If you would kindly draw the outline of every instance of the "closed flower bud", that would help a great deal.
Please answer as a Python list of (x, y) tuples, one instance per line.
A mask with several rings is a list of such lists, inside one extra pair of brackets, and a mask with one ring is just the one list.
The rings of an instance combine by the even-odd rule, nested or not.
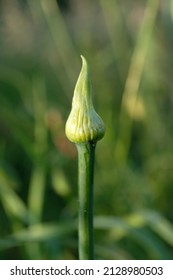
[(87, 62), (85, 58), (81, 55), (82, 61), (82, 68), (75, 88), (71, 111), (67, 121), (65, 131), (66, 131), (66, 135), (71, 142), (78, 143), (92, 142), (94, 143), (101, 139), (104, 135), (105, 131), (105, 127), (103, 122), (99, 115), (95, 111), (93, 107), (92, 98), (92, 91), (89, 71)]

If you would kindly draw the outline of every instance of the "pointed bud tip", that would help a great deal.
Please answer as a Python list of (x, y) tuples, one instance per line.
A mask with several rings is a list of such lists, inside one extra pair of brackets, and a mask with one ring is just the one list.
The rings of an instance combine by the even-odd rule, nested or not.
[(84, 63), (88, 63), (87, 62), (86, 58), (82, 55), (80, 55), (80, 56), (82, 60), (83, 65)]

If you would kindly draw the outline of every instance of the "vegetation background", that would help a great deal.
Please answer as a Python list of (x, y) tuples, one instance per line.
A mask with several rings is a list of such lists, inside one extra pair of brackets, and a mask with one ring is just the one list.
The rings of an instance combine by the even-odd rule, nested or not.
[(94, 0), (57, 0), (0, 0), (0, 7), (0, 259), (77, 259), (77, 214), (78, 209), (77, 186), (77, 155), (75, 145), (69, 143), (64, 134), (64, 126), (70, 110), (73, 91), (81, 66), (80, 53), (86, 57), (90, 65), (92, 76), (94, 107), (104, 120), (107, 129), (104, 139), (98, 143), (96, 153), (95, 180), (95, 251), (96, 259), (173, 259), (173, 79), (172, 73), (173, 65), (173, 0), (167, 0)]

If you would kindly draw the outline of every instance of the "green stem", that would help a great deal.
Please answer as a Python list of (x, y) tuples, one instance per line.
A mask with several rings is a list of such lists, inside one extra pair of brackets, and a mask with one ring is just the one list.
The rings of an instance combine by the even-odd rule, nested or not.
[(78, 169), (79, 175), (78, 173), (79, 193), (79, 219), (78, 223), (79, 245), (79, 260), (90, 260), (94, 258), (93, 233), (93, 188), (94, 166), (95, 144), (89, 142), (87, 143), (76, 144), (78, 151)]

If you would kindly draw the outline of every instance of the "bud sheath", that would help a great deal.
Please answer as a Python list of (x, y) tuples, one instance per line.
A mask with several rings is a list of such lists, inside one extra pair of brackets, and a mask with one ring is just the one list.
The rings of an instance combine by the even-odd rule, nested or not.
[(105, 127), (103, 122), (99, 115), (95, 111), (93, 107), (92, 96), (92, 90), (90, 78), (89, 68), (86, 59), (81, 55), (82, 61), (82, 67), (76, 86), (74, 91), (74, 95), (72, 103), (72, 108), (70, 114), (66, 123), (66, 134), (68, 138), (71, 142), (77, 143), (92, 142), (96, 142), (101, 139), (104, 135), (105, 131)]

